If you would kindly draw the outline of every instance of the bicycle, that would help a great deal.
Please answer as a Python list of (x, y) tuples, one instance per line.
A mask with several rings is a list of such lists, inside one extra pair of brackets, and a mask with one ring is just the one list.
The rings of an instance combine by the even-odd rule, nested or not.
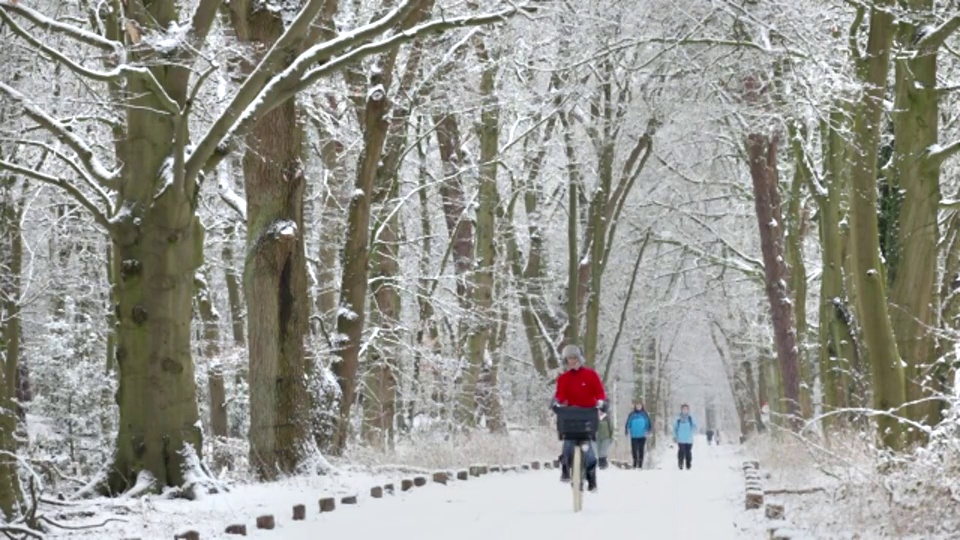
[(584, 454), (595, 439), (599, 421), (599, 412), (597, 408), (572, 407), (567, 406), (556, 409), (557, 419), (557, 427), (559, 439), (563, 441), (574, 441), (574, 450), (570, 467), (570, 482), (572, 487), (574, 512), (580, 512), (582, 507), (583, 483), (586, 477)]

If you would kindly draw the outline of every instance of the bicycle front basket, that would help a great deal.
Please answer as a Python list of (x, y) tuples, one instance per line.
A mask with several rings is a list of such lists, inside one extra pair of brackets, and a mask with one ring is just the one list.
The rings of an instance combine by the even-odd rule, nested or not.
[(558, 412), (557, 417), (557, 429), (560, 440), (595, 440), (599, 420), (597, 410), (592, 408), (565, 407)]

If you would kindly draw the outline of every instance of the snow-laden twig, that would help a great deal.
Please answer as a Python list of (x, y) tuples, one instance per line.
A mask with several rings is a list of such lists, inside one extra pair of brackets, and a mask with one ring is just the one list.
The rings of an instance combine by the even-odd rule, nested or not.
[[(424, 36), (458, 28), (490, 24), (503, 21), (516, 13), (515, 7), (487, 14), (457, 17), (431, 21), (375, 42), (354, 46), (384, 32), (389, 25), (383, 22), (389, 15), (371, 24), (312, 48), (301, 55), (287, 68), (264, 85), (254, 98), (248, 100), (249, 105), (228, 128), (221, 122), (227, 113), (213, 125), (188, 161), (188, 177), (216, 166), (228, 152), (215, 152), (233, 138), (246, 133), (262, 116), (322, 78), (338, 71), (366, 57), (387, 51), (402, 44)], [(325, 59), (321, 66), (310, 68)], [(406, 2), (394, 10), (406, 6)], [(342, 52), (341, 56), (331, 57)]]
[(51, 176), (19, 165), (5, 160), (0, 160), (0, 170), (8, 170), (14, 173), (60, 188), (66, 192), (91, 213), (97, 223), (106, 228), (109, 228), (110, 224), (103, 211), (72, 183), (62, 178)]
[(27, 7), (22, 3), (9, 0), (4, 1), (0, 0), (0, 10), (17, 14), (32, 22), (38, 29), (60, 33), (97, 48), (119, 54), (123, 44), (102, 37), (97, 34), (72, 25), (61, 22), (46, 16), (35, 10)]
[[(75, 172), (80, 179), (92, 190), (96, 193), (102, 204), (106, 214), (112, 213), (113, 202), (110, 196), (102, 185), (89, 175), (86, 169), (69, 156), (45, 142), (21, 139), (17, 143), (27, 146), (33, 146), (41, 148), (62, 161), (71, 169)], [(37, 170), (36, 166), (33, 170)]]
[(801, 433), (811, 428), (819, 423), (824, 419), (843, 414), (855, 414), (862, 415), (866, 417), (889, 417), (901, 423), (909, 426), (929, 435), (934, 432), (934, 428), (897, 414), (897, 412), (914, 405), (932, 402), (944, 402), (949, 400), (945, 397), (941, 396), (932, 396), (904, 403), (902, 405), (885, 410), (881, 410), (861, 407), (845, 408), (840, 408), (832, 410), (814, 417), (806, 421), (800, 432)]
[[(408, 14), (418, 2), (411, 0), (405, 0), (378, 20), (339, 37), (311, 47), (297, 58), (280, 75), (270, 76), (285, 60), (294, 43), (300, 41), (308, 32), (313, 21), (326, 4), (326, 0), (310, 0), (268, 51), (241, 85), (231, 101), (200, 140), (187, 162), (187, 178), (194, 178), (203, 170), (209, 170), (218, 163), (217, 154), (227, 154), (222, 147), (224, 141), (244, 133), (236, 128), (238, 122), (252, 114), (261, 111), (252, 120), (251, 125), (269, 110), (264, 108), (261, 95), (294, 67), (305, 71), (304, 58), (324, 46), (328, 47), (327, 55), (336, 55), (359, 42), (369, 39), (384, 32)], [(312, 61), (316, 61), (321, 56), (315, 56)]]
[(144, 67), (136, 67), (123, 63), (108, 71), (100, 71), (87, 68), (69, 58), (66, 54), (54, 48), (35, 38), (33, 34), (19, 26), (5, 11), (0, 10), (0, 21), (7, 23), (14, 33), (35, 47), (46, 53), (73, 72), (82, 77), (101, 82), (116, 82), (125, 76), (135, 77), (143, 80), (160, 101), (166, 111), (176, 116), (180, 115), (180, 109), (177, 103), (166, 92), (150, 70)]
[(13, 102), (21, 105), (27, 116), (46, 129), (75, 152), (81, 163), (90, 175), (107, 187), (112, 187), (120, 176), (120, 170), (110, 171), (100, 162), (91, 146), (84, 141), (60, 122), (51, 116), (23, 94), (7, 84), (0, 82), (0, 94), (6, 94)]
[(245, 199), (235, 192), (229, 183), (229, 176), (224, 173), (220, 173), (218, 181), (218, 194), (227, 206), (232, 209), (237, 213), (241, 220), (245, 221), (247, 214), (246, 203)]

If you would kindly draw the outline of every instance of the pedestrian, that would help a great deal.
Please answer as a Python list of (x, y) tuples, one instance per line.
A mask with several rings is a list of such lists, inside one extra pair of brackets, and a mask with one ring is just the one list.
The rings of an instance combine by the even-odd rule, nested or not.
[(718, 447), (721, 443), (721, 438), (720, 440), (721, 435), (720, 434), (720, 430), (716, 430), (715, 437), (716, 445), (718, 445)]
[(689, 412), (689, 407), (686, 403), (681, 406), (681, 411), (674, 424), (673, 429), (674, 442), (678, 445), (678, 466), (682, 471), (685, 463), (688, 471), (692, 465), (692, 450), (694, 435), (697, 430), (697, 425)]
[(608, 455), (613, 442), (613, 430), (610, 417), (607, 413), (601, 413), (598, 426), (596, 443), (597, 447), (598, 465), (601, 470), (608, 468)]
[(643, 465), (646, 441), (647, 436), (652, 429), (652, 422), (649, 415), (645, 409), (642, 400), (637, 400), (634, 405), (634, 410), (628, 415), (625, 425), (625, 433), (630, 437), (633, 462), (633, 468), (641, 469)]
[(706, 436), (708, 444), (709, 445), (711, 444), (714, 436), (714, 432), (711, 428), (706, 431)]

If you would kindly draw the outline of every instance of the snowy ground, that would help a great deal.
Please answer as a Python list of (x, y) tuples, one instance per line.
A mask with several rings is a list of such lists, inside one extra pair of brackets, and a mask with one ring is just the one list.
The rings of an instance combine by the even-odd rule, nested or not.
[[(599, 473), (599, 493), (586, 495), (582, 514), (573, 514), (569, 486), (560, 483), (558, 470), (495, 474), (444, 485), (434, 484), (377, 500), (368, 498), (369, 486), (398, 481), (407, 474), (344, 473), (334, 478), (297, 479), (271, 485), (247, 486), (197, 502), (159, 500), (126, 502), (128, 522), (70, 536), (74, 538), (169, 538), (190, 528), (199, 531), (202, 539), (239, 537), (224, 535), (225, 526), (232, 523), (246, 523), (249, 537), (291, 540), (313, 540), (319, 537), (448, 539), (454, 535), (460, 540), (487, 540), (498, 536), (559, 539), (621, 537), (626, 534), (653, 539), (761, 539), (756, 514), (746, 514), (743, 509), (743, 484), (738, 446), (709, 447), (702, 441), (695, 446), (693, 470), (680, 472), (668, 455), (659, 460), (661, 468), (650, 470), (606, 470)], [(316, 501), (323, 495), (338, 495), (359, 493), (359, 505), (339, 505), (334, 513), (318, 514)], [(278, 520), (277, 528), (271, 531), (256, 530), (252, 523), (256, 515), (273, 512)], [(307, 521), (295, 522), (290, 519), (293, 504), (307, 504)]]

